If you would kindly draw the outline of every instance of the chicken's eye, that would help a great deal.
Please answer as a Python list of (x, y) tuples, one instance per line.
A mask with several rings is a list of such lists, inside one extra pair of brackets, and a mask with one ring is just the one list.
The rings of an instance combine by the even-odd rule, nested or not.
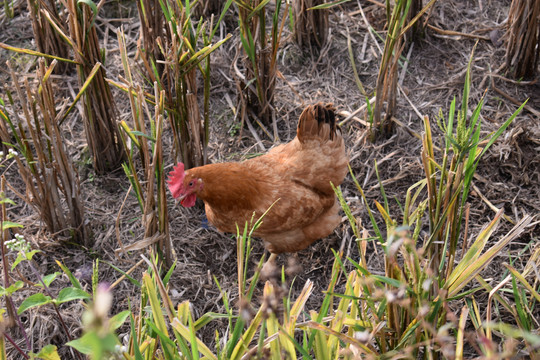
[(189, 185), (191, 188), (194, 184), (194, 182), (192, 179), (189, 183)]

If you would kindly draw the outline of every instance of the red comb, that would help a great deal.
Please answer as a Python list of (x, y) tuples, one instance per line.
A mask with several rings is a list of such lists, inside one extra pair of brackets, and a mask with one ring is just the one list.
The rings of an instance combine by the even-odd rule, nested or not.
[(177, 198), (181, 195), (181, 191), (183, 187), (183, 182), (185, 174), (184, 169), (184, 164), (180, 162), (172, 169), (174, 170), (169, 173), (169, 177), (167, 180), (168, 187), (171, 192), (173, 197)]

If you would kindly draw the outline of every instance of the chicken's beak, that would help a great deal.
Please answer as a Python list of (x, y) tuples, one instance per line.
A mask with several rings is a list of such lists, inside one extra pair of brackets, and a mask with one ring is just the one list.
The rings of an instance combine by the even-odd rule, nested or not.
[(186, 193), (180, 196), (175, 199), (175, 208), (178, 204), (182, 204), (180, 203), (190, 194)]

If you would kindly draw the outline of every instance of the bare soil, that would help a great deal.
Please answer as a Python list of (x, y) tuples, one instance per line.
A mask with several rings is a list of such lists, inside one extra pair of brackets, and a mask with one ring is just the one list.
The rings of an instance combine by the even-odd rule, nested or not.
[[(403, 203), (407, 189), (424, 176), (420, 158), (421, 142), (415, 135), (423, 133), (422, 116), (430, 116), (435, 137), (442, 138), (435, 121), (440, 109), (445, 115), (454, 96), (460, 101), (467, 63), (474, 45), (478, 41), (472, 69), (471, 106), (475, 106), (485, 93), (486, 101), (481, 116), (484, 136), (495, 130), (519, 107), (511, 99), (520, 103), (529, 98), (527, 106), (480, 162), (471, 197), (470, 239), (495, 215), (485, 198), (515, 221), (527, 214), (538, 216), (540, 209), (540, 85), (537, 78), (517, 81), (508, 78), (503, 67), (505, 56), (504, 36), (509, 0), (459, 1), (437, 1), (429, 18), (430, 28), (426, 29), (424, 38), (415, 43), (407, 56), (398, 104), (398, 124), (394, 135), (371, 144), (366, 138), (365, 111), (342, 124), (353, 171), (365, 191), (371, 206), (382, 199), (374, 167), (375, 160), (395, 218), (399, 219), (400, 210), (397, 201)], [(126, 245), (143, 239), (140, 212), (135, 196), (127, 195), (129, 183), (122, 169), (102, 176), (94, 174), (88, 157), (80, 114), (76, 114), (66, 122), (66, 141), (80, 174), (87, 217), (96, 243), (90, 250), (58, 239), (47, 232), (33, 209), (9, 189), (7, 194), (18, 204), (8, 209), (10, 219), (24, 225), (23, 234), (42, 252), (36, 256), (40, 273), (46, 274), (59, 270), (56, 259), (88, 281), (93, 262), (100, 258), (100, 281), (112, 284), (122, 275), (107, 264), (128, 271), (145, 251), (116, 256), (120, 241)], [(298, 115), (306, 105), (321, 101), (334, 103), (341, 113), (353, 112), (366, 103), (354, 81), (347, 45), (349, 33), (359, 75), (368, 94), (374, 93), (383, 42), (370, 34), (356, 2), (332, 8), (330, 19), (330, 34), (326, 47), (319, 51), (300, 50), (291, 40), (288, 31), (279, 56), (279, 70), (283, 76), (278, 80), (274, 106), (277, 114), (280, 141), (285, 142), (294, 138)], [(190, 301), (196, 318), (209, 311), (223, 313), (222, 295), (214, 281), (215, 277), (234, 304), (238, 299), (235, 238), (205, 225), (204, 212), (201, 207), (186, 209), (175, 205), (171, 198), (169, 210), (171, 233), (178, 262), (169, 286), (173, 302)], [(262, 141), (258, 143), (246, 127), (239, 133), (240, 121), (232, 111), (237, 99), (233, 59), (240, 44), (234, 37), (213, 54), (210, 158), (212, 162), (237, 161), (275, 145), (261, 130), (257, 132)], [(294, 255), (298, 269), (288, 278), (294, 298), (308, 278), (315, 282), (315, 289), (305, 309), (318, 309), (328, 283), (334, 257), (332, 251), (343, 250), (346, 256), (357, 257), (358, 249), (346, 217), (331, 236)], [(115, 31), (120, 25), (124, 26), (132, 58), (139, 38), (139, 22), (135, 8), (128, 2), (111, 2), (103, 16), (97, 19), (106, 54), (107, 77), (116, 79), (123, 74)], [(67, 340), (52, 308), (46, 306), (26, 313), (21, 317), (36, 350), (49, 343), (62, 346)], [(538, 226), (531, 228), (507, 248), (482, 276), (496, 285), (505, 277), (503, 263), (513, 258), (515, 267), (521, 270), (538, 243), (539, 233)], [(15, 18), (0, 17), (0, 41), (14, 46), (34, 48), (33, 37), (25, 2), (17, 1)], [(5, 63), (9, 59), (21, 75), (34, 82), (35, 59), (0, 50), (0, 78), (2, 97), (12, 85)], [(139, 290), (125, 279), (114, 288), (114, 313), (127, 309), (129, 304), (137, 309)], [(349, 175), (341, 186), (346, 200), (367, 230), (372, 230), (368, 215)], [(385, 10), (370, 1), (360, 1), (370, 27), (384, 34)], [(73, 337), (80, 336), (81, 303), (69, 303), (61, 307)], [(55, 77), (59, 98), (71, 96), (67, 84), (77, 89), (77, 78), (73, 73)], [(382, 271), (382, 249), (370, 244), (369, 267), (375, 273)], [(24, 195), (24, 186), (14, 165), (4, 169), (7, 182)], [(216, 328), (223, 332), (226, 324), (216, 321), (206, 326), (199, 335), (207, 343), (213, 343)], [(130, 121), (128, 97), (118, 91), (115, 96), (123, 119)], [(262, 243), (254, 241), (253, 268), (264, 251)], [(55, 293), (70, 284), (67, 278), (59, 278), (50, 286)], [(225, 22), (222, 33), (238, 34), (234, 19)], [(496, 240), (513, 226), (504, 220), (492, 238)], [(35, 289), (28, 287), (14, 297), (16, 306)], [(30, 283), (37, 281), (31, 273), (12, 273), (13, 279), (23, 278)], [(138, 280), (146, 267), (143, 263), (131, 275)], [(62, 358), (71, 358), (64, 346), (61, 350)], [(23, 346), (23, 337), (14, 333), (14, 338)], [(168, 153), (166, 163), (172, 167), (172, 154)], [(279, 263), (288, 264), (288, 258), (281, 255)], [(486, 298), (479, 295), (480, 304), (485, 305)], [(9, 358), (18, 358), (11, 348)]]

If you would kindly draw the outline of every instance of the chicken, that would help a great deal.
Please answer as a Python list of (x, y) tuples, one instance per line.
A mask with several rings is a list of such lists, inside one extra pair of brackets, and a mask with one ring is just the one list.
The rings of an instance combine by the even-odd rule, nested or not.
[(335, 109), (332, 104), (318, 104), (308, 107), (303, 111), (298, 122), (297, 135), (291, 142), (277, 146), (264, 155), (238, 163), (234, 162), (211, 164), (191, 169), (185, 171), (181, 162), (169, 174), (168, 185), (173, 197), (179, 200), (184, 207), (194, 206), (197, 197), (204, 201), (207, 218), (219, 231), (236, 233), (237, 225), (242, 228), (246, 222), (253, 218), (257, 219), (272, 206), (270, 210), (265, 216), (255, 235), (263, 239), (266, 248), (272, 255), (287, 252), (294, 252), (304, 249), (318, 239), (328, 236), (340, 224), (339, 204), (330, 183), (339, 186), (347, 173), (348, 161), (345, 151), (344, 141), (335, 119)]

